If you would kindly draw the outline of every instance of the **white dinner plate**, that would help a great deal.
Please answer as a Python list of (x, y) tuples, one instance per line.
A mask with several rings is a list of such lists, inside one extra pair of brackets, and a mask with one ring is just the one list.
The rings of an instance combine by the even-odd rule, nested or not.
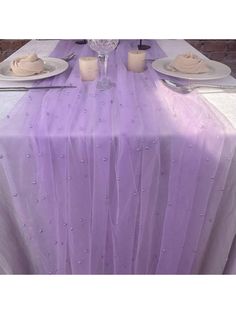
[(168, 66), (173, 59), (169, 58), (163, 58), (153, 61), (152, 66), (155, 70), (163, 74), (170, 76), (184, 79), (195, 80), (205, 80), (218, 79), (226, 77), (231, 73), (231, 69), (226, 65), (216, 61), (210, 60), (204, 60), (208, 66), (210, 70), (209, 72), (205, 73), (198, 74), (194, 74), (184, 73), (176, 71), (172, 71), (168, 69)]
[(42, 73), (33, 75), (31, 76), (23, 76), (25, 77), (19, 76), (15, 76), (13, 72), (12, 72), (10, 68), (11, 60), (7, 60), (0, 63), (0, 80), (11, 81), (27, 81), (38, 80), (47, 78), (60, 74), (65, 71), (68, 67), (68, 63), (65, 61), (61, 59), (57, 58), (46, 57), (44, 58), (40, 58), (44, 61), (45, 69)]

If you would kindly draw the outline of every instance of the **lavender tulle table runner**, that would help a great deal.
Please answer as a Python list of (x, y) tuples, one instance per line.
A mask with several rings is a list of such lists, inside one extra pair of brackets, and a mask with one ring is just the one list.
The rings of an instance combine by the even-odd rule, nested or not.
[[(104, 92), (96, 91), (96, 82), (80, 82), (77, 60), (70, 61), (70, 67), (65, 73), (37, 84), (73, 84), (78, 88), (69, 90), (32, 91), (23, 96), (9, 115), (0, 122), (0, 190), (1, 220), (4, 224), (5, 236), (0, 242), (0, 248), (6, 267), (12, 273), (47, 274), (176, 274), (223, 273), (227, 267), (227, 259), (234, 241), (236, 224), (235, 196), (236, 190), (236, 133), (230, 123), (209, 104), (201, 99), (197, 94), (179, 95), (169, 90), (160, 83), (158, 74), (148, 63), (146, 72), (139, 74), (128, 72), (126, 67), (128, 50), (137, 46), (138, 41), (120, 41), (119, 45), (109, 58), (109, 74), (117, 87)], [(52, 55), (59, 58), (73, 51), (79, 56), (94, 55), (88, 46), (78, 46), (72, 41), (60, 41)], [(147, 52), (149, 57), (164, 57), (163, 53), (155, 42), (151, 42), (152, 48)]]

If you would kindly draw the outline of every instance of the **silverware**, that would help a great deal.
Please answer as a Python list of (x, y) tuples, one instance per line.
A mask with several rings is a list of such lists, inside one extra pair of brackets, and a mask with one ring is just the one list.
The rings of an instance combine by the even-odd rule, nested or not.
[(21, 86), (9, 87), (0, 87), (0, 92), (5, 91), (24, 91), (33, 90), (50, 89), (55, 89), (72, 88), (76, 88), (76, 86), (68, 85), (60, 86), (56, 86), (57, 85), (53, 86), (39, 86), (25, 87)]
[(65, 61), (69, 61), (75, 57), (76, 56), (75, 53), (70, 53), (70, 54), (63, 58), (60, 58)]
[(186, 85), (179, 83), (174, 82), (169, 80), (161, 79), (161, 82), (166, 86), (174, 91), (182, 94), (186, 94), (190, 93), (194, 90), (200, 88), (221, 89), (219, 90), (221, 90), (233, 92), (236, 92), (236, 86), (234, 85), (225, 85), (207, 84), (190, 84)]

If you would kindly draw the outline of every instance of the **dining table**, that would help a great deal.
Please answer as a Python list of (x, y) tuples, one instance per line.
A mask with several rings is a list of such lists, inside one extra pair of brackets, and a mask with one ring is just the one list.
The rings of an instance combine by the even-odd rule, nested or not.
[[(42, 58), (46, 57), (63, 58), (72, 52), (76, 55), (68, 63), (68, 69), (58, 75), (40, 80), (15, 82), (0, 80), (0, 88), (6, 86), (39, 86), (71, 85), (75, 88), (29, 90), (25, 91), (0, 91), (0, 274), (119, 274), (123, 275), (140, 274), (164, 274), (168, 275), (187, 274), (236, 274), (236, 91), (199, 88), (188, 94), (180, 94), (168, 88), (161, 81), (165, 76), (154, 69), (149, 59), (174, 58), (181, 53), (192, 52), (204, 60), (209, 60), (185, 40), (144, 40), (151, 48), (146, 51), (146, 70), (138, 74), (127, 70), (128, 51), (138, 48), (139, 40), (120, 40), (116, 49), (109, 54), (108, 75), (116, 85), (102, 92), (96, 88), (96, 81), (81, 81), (78, 59), (85, 56), (96, 56), (96, 52), (91, 50), (88, 44), (78, 45), (75, 40), (31, 40), (7, 59), (12, 60), (19, 56), (35, 53)], [(231, 75), (225, 78), (201, 82), (236, 85), (236, 81)]]

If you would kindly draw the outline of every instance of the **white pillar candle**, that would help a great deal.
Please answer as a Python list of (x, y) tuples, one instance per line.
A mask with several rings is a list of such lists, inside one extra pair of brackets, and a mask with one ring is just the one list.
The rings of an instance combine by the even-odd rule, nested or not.
[(98, 74), (98, 59), (95, 57), (80, 57), (79, 60), (79, 64), (81, 80), (86, 81), (91, 81), (96, 79)]
[(141, 50), (133, 50), (128, 52), (128, 70), (130, 71), (137, 72), (139, 73), (144, 71), (145, 67), (145, 55), (146, 55), (145, 51)]

